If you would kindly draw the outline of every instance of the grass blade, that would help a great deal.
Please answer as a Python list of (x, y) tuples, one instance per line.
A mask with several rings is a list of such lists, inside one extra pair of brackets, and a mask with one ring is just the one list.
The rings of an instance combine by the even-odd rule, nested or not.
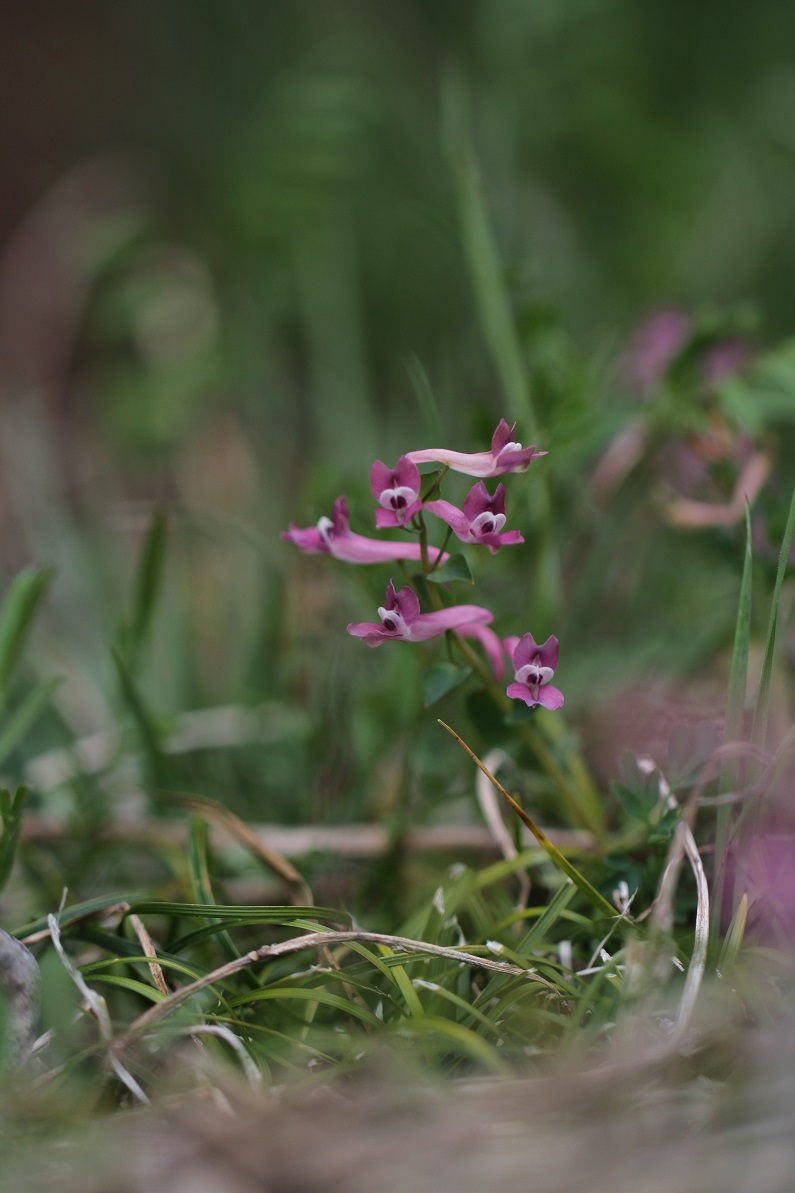
[(136, 573), (131, 615), (125, 634), (129, 663), (133, 669), (152, 622), (157, 599), (162, 587), (166, 551), (168, 522), (166, 512), (160, 508), (155, 513), (143, 544)]
[(51, 566), (27, 568), (15, 577), (0, 607), (0, 710), (5, 703), (13, 673), (40, 604), (51, 582), (54, 572)]
[(468, 105), (464, 82), (460, 74), (451, 72), (447, 75), (443, 92), (443, 137), (454, 180), (464, 250), (472, 281), (473, 292), (484, 334), (512, 417), (521, 421), (523, 433), (531, 443), (537, 435), (538, 423), (532, 401), (527, 373), (508, 298), (504, 287), (499, 256), (480, 185), (468, 128)]
[(0, 735), (0, 766), (16, 747), (46, 708), (54, 691), (61, 684), (61, 676), (37, 684), (22, 700), (5, 719)]
[(28, 792), (27, 787), (22, 786), (17, 789), (13, 798), (6, 789), (0, 790), (0, 816), (2, 820), (2, 838), (0, 838), (0, 892), (5, 887), (12, 869), (22, 823), (22, 815)]
[[(724, 741), (739, 741), (743, 734), (743, 729), (750, 643), (752, 574), (753, 566), (750, 509), (746, 503), (746, 544), (729, 678)], [(724, 856), (729, 836), (732, 809), (729, 804), (718, 807), (716, 823), (715, 858), (715, 891), (712, 910), (714, 931), (718, 930), (723, 903), (725, 876)], [(738, 764), (736, 758), (727, 758), (722, 762), (719, 779), (719, 793), (724, 794), (735, 789), (738, 773)]]
[(768, 707), (781, 591), (785, 574), (789, 561), (789, 555), (795, 535), (795, 492), (794, 490), (782, 543), (772, 600), (760, 682), (755, 709), (752, 733), (752, 742), (763, 750), (766, 743)]

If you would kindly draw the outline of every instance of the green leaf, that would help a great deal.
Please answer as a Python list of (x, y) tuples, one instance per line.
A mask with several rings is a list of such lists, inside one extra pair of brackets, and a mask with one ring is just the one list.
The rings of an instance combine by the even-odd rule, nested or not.
[(795, 492), (794, 490), (782, 544), (772, 600), (759, 689), (755, 709), (752, 733), (752, 742), (764, 750), (767, 733), (767, 716), (776, 636), (779, 605), (782, 586), (789, 561), (789, 555), (795, 535)]
[(558, 919), (576, 894), (576, 886), (570, 881), (563, 881), (560, 886), (534, 925), (523, 938), (517, 947), (517, 952), (527, 957), (541, 947), (547, 940), (548, 936)]
[(158, 596), (162, 586), (167, 536), (167, 516), (164, 510), (156, 510), (142, 547), (135, 578), (132, 606), (129, 621), (120, 628), (119, 636), (129, 668), (134, 671), (139, 655), (152, 621)]
[(350, 999), (316, 988), (309, 989), (301, 987), (273, 985), (265, 987), (230, 1000), (230, 1006), (238, 1008), (258, 1002), (272, 1000), (296, 1000), (328, 1006), (358, 1019), (374, 1028), (383, 1028), (383, 1024), (369, 1009)]
[(54, 574), (50, 566), (29, 568), (16, 575), (0, 607), (0, 709), (4, 705), (14, 670), (35, 616)]
[(2, 838), (0, 838), (0, 892), (5, 886), (11, 873), (21, 827), (23, 810), (28, 791), (27, 787), (21, 786), (16, 791), (12, 800), (8, 791), (3, 789), (0, 804), (0, 815), (2, 819)]
[(161, 732), (154, 718), (146, 706), (136, 684), (127, 660), (118, 649), (112, 649), (112, 656), (117, 669), (122, 695), (126, 705), (132, 716), (138, 730), (147, 766), (149, 783), (152, 788), (166, 788), (171, 767), (161, 745)]
[[(753, 566), (750, 509), (746, 503), (746, 545), (728, 686), (725, 737), (726, 742), (737, 741), (743, 736), (743, 728), (750, 644), (752, 574)], [(724, 857), (730, 830), (733, 809), (728, 805), (718, 807), (716, 822), (715, 851), (715, 889), (712, 901), (712, 919), (713, 933), (717, 934), (724, 900), (724, 886), (726, 879)], [(737, 759), (725, 758), (721, 765), (718, 791), (724, 795), (735, 788), (739, 771)]]
[(4, 719), (3, 727), (0, 731), (0, 765), (8, 757), (46, 708), (54, 691), (62, 681), (60, 676), (37, 684), (24, 698), (8, 717)]
[(158, 1003), (166, 996), (154, 987), (140, 980), (121, 975), (107, 974), (97, 974), (92, 977), (92, 984), (103, 984), (118, 987), (135, 993), (152, 1003)]
[[(216, 902), (209, 873), (208, 842), (209, 831), (207, 822), (199, 816), (190, 816), (188, 826), (188, 862), (194, 896), (199, 904), (212, 908)], [(240, 954), (227, 930), (220, 927), (214, 935), (222, 953), (227, 961), (235, 960)], [(244, 981), (256, 981), (252, 974), (244, 971), (242, 976)]]
[[(327, 922), (334, 924), (350, 926), (352, 922), (350, 915), (337, 909), (312, 906), (274, 905), (265, 906), (249, 905), (218, 905), (192, 904), (146, 899), (142, 899), (131, 904), (127, 913), (161, 915), (172, 917), (206, 918), (210, 913), (214, 919), (231, 920), (254, 924), (290, 924), (294, 921)], [(62, 916), (61, 923), (68, 922)]]
[[(115, 892), (110, 894), (96, 897), (68, 907), (58, 913), (58, 921), (62, 931), (78, 920), (86, 919), (113, 908), (125, 907), (147, 897), (139, 892)], [(13, 935), (19, 938), (23, 938), (48, 930), (47, 916), (44, 916), (13, 930)], [(128, 910), (138, 910), (135, 905)]]
[(748, 911), (748, 896), (744, 893), (739, 903), (728, 930), (723, 944), (717, 966), (717, 970), (721, 975), (725, 976), (735, 962), (740, 950), (744, 938)]
[(473, 584), (472, 574), (466, 559), (462, 554), (458, 553), (453, 555), (442, 565), (427, 575), (426, 579), (430, 582), (437, 583), (448, 583), (463, 580)]
[(454, 1046), (456, 1050), (468, 1056), (495, 1074), (505, 1075), (508, 1070), (497, 1049), (493, 1047), (474, 1031), (450, 1020), (437, 1016), (428, 1016), (399, 1021), (392, 1029), (403, 1038), (411, 1039), (425, 1034), (436, 1037), (438, 1044), (447, 1047)]
[(524, 430), (530, 441), (534, 440), (538, 423), (531, 395), (528, 373), (505, 283), (504, 270), (486, 204), (481, 177), (471, 140), (469, 98), (464, 77), (457, 69), (451, 67), (443, 79), (442, 96), (442, 138), (454, 182), (462, 244), (481, 326), (511, 415), (522, 422)]
[(470, 667), (460, 667), (452, 663), (440, 663), (429, 666), (423, 677), (423, 686), (425, 707), (429, 707), (441, 699), (450, 692), (465, 682), (472, 672)]
[(504, 716), (505, 725), (512, 726), (521, 724), (528, 720), (536, 714), (537, 706), (529, 706), (519, 700), (513, 701), (513, 708)]

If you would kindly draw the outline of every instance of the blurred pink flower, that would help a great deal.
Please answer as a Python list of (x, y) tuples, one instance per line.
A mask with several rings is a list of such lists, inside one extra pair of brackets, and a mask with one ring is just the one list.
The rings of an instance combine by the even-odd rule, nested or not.
[(746, 367), (751, 357), (751, 349), (749, 344), (743, 340), (737, 338), (716, 343), (707, 351), (704, 362), (704, 373), (706, 381), (712, 385), (727, 377), (736, 375)]
[(535, 446), (524, 448), (514, 439), (516, 424), (511, 427), (501, 419), (492, 437), (491, 450), (487, 452), (464, 453), (442, 448), (425, 449), (409, 452), (406, 458), (416, 464), (431, 462), (443, 464), (453, 471), (483, 478), (494, 477), (508, 473), (526, 471), (535, 458), (548, 454), (544, 451), (538, 451)]
[(631, 383), (643, 394), (648, 394), (657, 386), (671, 363), (683, 346), (690, 332), (691, 322), (687, 316), (672, 307), (654, 312), (635, 332), (625, 363), (626, 374)]
[[(348, 526), (349, 513), (345, 497), (341, 495), (334, 503), (332, 519), (322, 516), (314, 527), (300, 528), (291, 523), (289, 529), (281, 534), (282, 538), (293, 542), (302, 551), (307, 554), (326, 553), (346, 562), (366, 564), (402, 560), (421, 561), (421, 549), (419, 543), (391, 542), (372, 539), (352, 532)], [(437, 562), (443, 563), (449, 556), (445, 552)]]
[[(644, 396), (649, 395), (658, 385), (674, 360), (684, 347), (695, 329), (691, 318), (675, 308), (663, 308), (649, 316), (635, 332), (624, 363), (625, 372), (630, 383)], [(702, 378), (709, 385), (740, 372), (747, 364), (751, 355), (750, 345), (738, 336), (713, 343), (702, 350), (699, 358)]]

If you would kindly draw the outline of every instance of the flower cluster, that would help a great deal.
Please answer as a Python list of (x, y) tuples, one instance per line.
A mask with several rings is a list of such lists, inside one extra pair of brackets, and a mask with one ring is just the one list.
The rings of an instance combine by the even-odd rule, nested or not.
[[(307, 554), (325, 553), (350, 563), (413, 562), (427, 578), (451, 558), (445, 547), (452, 532), (462, 543), (484, 546), (493, 555), (504, 547), (525, 542), (518, 530), (506, 530), (505, 487), (500, 482), (492, 494), (484, 481), (508, 474), (526, 471), (534, 460), (547, 454), (533, 446), (525, 448), (515, 440), (515, 428), (501, 420), (493, 434), (490, 451), (467, 453), (441, 448), (423, 449), (403, 454), (392, 469), (378, 459), (370, 471), (371, 490), (377, 503), (375, 521), (376, 529), (397, 529), (414, 535), (416, 541), (391, 541), (366, 537), (350, 530), (347, 500), (341, 495), (334, 504), (331, 518), (324, 516), (313, 527), (299, 528), (293, 524), (281, 535)], [(553, 636), (539, 646), (530, 633), (501, 640), (490, 626), (495, 617), (487, 608), (471, 604), (443, 606), (437, 585), (431, 585), (438, 607), (423, 613), (416, 592), (407, 584), (398, 591), (390, 579), (384, 605), (378, 609), (379, 621), (350, 624), (347, 632), (373, 648), (389, 641), (421, 642), (453, 631), (480, 644), (496, 681), (503, 679), (506, 653), (514, 666), (515, 680), (507, 688), (507, 695), (528, 705), (556, 709), (563, 705), (563, 696), (550, 682), (558, 663), (558, 640)], [(461, 509), (438, 496), (430, 500), (446, 470), (479, 478), (466, 495)], [(443, 548), (429, 547), (424, 517), (427, 512), (448, 527)], [(423, 497), (419, 464), (441, 464), (442, 470)]]

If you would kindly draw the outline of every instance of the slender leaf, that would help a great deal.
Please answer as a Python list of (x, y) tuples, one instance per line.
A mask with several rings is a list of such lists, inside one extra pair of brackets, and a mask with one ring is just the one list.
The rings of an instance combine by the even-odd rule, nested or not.
[(782, 543), (772, 600), (758, 695), (756, 702), (752, 732), (752, 741), (763, 750), (765, 748), (767, 732), (767, 718), (776, 636), (780, 597), (785, 574), (789, 563), (789, 555), (795, 535), (795, 492), (794, 490)]
[(397, 1029), (399, 1036), (410, 1039), (415, 1036), (429, 1035), (437, 1038), (439, 1042), (445, 1041), (448, 1045), (454, 1045), (456, 1049), (480, 1063), (488, 1070), (497, 1074), (504, 1075), (509, 1070), (497, 1050), (474, 1031), (460, 1024), (441, 1017), (426, 1016), (420, 1019), (414, 1018), (409, 1021), (402, 1021)]
[(717, 965), (718, 972), (724, 976), (729, 972), (738, 955), (744, 938), (748, 912), (748, 896), (744, 893), (739, 902), (731, 923), (725, 937)]
[(157, 599), (161, 588), (164, 569), (168, 523), (165, 511), (159, 508), (155, 513), (143, 544), (136, 575), (132, 609), (128, 630), (128, 645), (131, 665), (133, 667), (152, 621)]
[(12, 869), (22, 823), (22, 814), (28, 791), (26, 787), (22, 786), (17, 789), (13, 798), (7, 790), (0, 791), (0, 816), (2, 820), (2, 838), (0, 838), (0, 891), (5, 887)]
[(536, 922), (523, 938), (517, 947), (517, 952), (526, 957), (538, 948), (546, 939), (549, 933), (574, 896), (576, 889), (572, 881), (564, 881), (560, 886)]
[(132, 716), (139, 734), (147, 765), (149, 783), (152, 788), (167, 787), (170, 766), (161, 744), (161, 733), (154, 718), (148, 709), (137, 687), (131, 670), (126, 659), (118, 649), (113, 649), (112, 654), (118, 674), (123, 699)]
[(382, 1028), (381, 1022), (374, 1014), (361, 1004), (321, 989), (283, 986), (279, 985), (260, 988), (231, 1001), (231, 1007), (237, 1008), (258, 1002), (274, 1000), (298, 1000), (310, 1003), (316, 1003), (334, 1008), (350, 1015), (373, 1027)]
[(48, 706), (53, 693), (62, 681), (60, 676), (39, 683), (32, 688), (9, 715), (5, 717), (0, 734), (0, 766), (22, 740)]
[[(752, 576), (753, 565), (750, 508), (746, 503), (746, 544), (728, 687), (725, 737), (725, 741), (739, 741), (743, 734), (743, 728), (750, 644)], [(723, 904), (725, 877), (725, 851), (729, 835), (732, 811), (728, 804), (718, 808), (716, 823), (715, 854), (715, 890), (712, 905), (713, 931), (718, 931)], [(738, 774), (737, 759), (727, 759), (722, 762), (719, 780), (719, 793), (724, 794), (735, 788)]]
[[(95, 917), (112, 909), (130, 909), (130, 904), (135, 904), (130, 910), (137, 910), (138, 906), (135, 901), (147, 898), (139, 892), (130, 893), (116, 892), (110, 894), (96, 897), (65, 908), (58, 913), (58, 922), (62, 931), (78, 921)], [(21, 939), (46, 931), (48, 927), (47, 917), (43, 916), (14, 930), (12, 934)]]
[(503, 270), (483, 195), (480, 179), (471, 143), (469, 124), (468, 98), (462, 74), (450, 70), (445, 78), (443, 92), (443, 139), (454, 180), (462, 239), (481, 325), (512, 417), (521, 420), (524, 431), (532, 441), (536, 436), (538, 424), (532, 401), (527, 372), (503, 278)]
[(0, 607), (0, 709), (4, 705), (15, 668), (39, 606), (51, 582), (54, 572), (51, 566), (28, 568), (18, 574), (13, 581)]

